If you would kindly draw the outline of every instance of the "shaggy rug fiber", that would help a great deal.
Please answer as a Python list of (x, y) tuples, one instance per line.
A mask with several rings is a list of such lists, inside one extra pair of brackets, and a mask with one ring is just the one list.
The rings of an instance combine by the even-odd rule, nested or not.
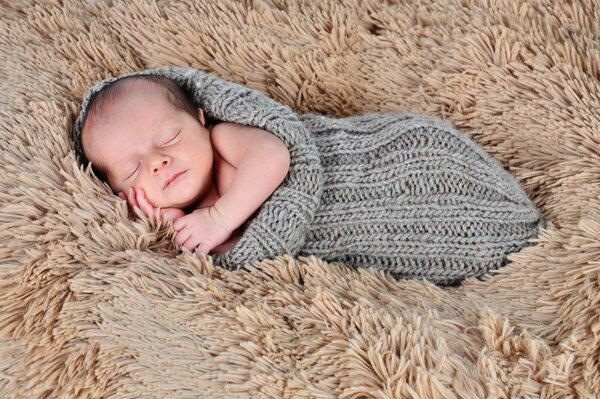
[[(104, 397), (386, 398), (592, 398), (600, 396), (600, 6), (596, 0), (298, 1), (265, 0), (147, 1), (1, 1), (0, 6), (0, 312), (0, 398)], [(176, 249), (170, 225), (128, 215), (126, 205), (89, 172), (78, 168), (68, 135), (85, 91), (103, 77), (164, 65), (193, 66), (261, 91), (303, 113), (312, 112), (341, 116), (370, 112), (415, 112), (445, 118), (472, 137), (515, 176), (549, 222), (533, 245), (510, 256), (510, 264), (482, 279), (467, 279), (459, 286), (442, 288), (425, 281), (399, 281), (372, 269), (356, 269), (315, 259), (283, 257), (256, 262), (244, 270), (231, 271), (215, 266), (209, 258)]]

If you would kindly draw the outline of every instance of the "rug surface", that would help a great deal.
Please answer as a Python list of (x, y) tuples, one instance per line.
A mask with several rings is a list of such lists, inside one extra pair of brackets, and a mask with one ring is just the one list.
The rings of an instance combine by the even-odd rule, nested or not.
[[(0, 3), (0, 211), (0, 397), (46, 398), (50, 397), (371, 398), (592, 398), (600, 396), (600, 5), (594, 0), (523, 1), (517, 0), (325, 1), (53, 1)], [(282, 257), (253, 263), (247, 270), (228, 271), (189, 251), (178, 252), (169, 225), (128, 215), (126, 204), (89, 172), (77, 168), (69, 134), (83, 94), (95, 82), (105, 77), (165, 65), (196, 67), (263, 92), (300, 112), (345, 116), (368, 112), (414, 112), (445, 118), (473, 138), (515, 176), (549, 223), (532, 245), (509, 257), (511, 263), (479, 280), (470, 278), (457, 287), (440, 288), (426, 281), (398, 281), (373, 269), (358, 270), (313, 258)]]

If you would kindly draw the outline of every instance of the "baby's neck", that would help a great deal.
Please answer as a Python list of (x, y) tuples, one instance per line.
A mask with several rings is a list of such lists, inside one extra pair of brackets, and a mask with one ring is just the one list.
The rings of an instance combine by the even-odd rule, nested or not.
[(211, 206), (215, 204), (221, 196), (218, 191), (216, 183), (215, 184), (214, 179), (207, 193), (200, 201), (185, 208), (183, 210), (186, 214), (190, 213), (197, 209), (206, 208)]

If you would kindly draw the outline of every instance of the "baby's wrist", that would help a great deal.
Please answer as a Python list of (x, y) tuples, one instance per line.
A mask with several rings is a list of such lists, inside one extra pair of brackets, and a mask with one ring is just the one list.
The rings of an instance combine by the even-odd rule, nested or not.
[(238, 226), (234, 223), (230, 221), (226, 220), (225, 213), (218, 209), (215, 202), (209, 209), (209, 211), (212, 210), (214, 215), (215, 214), (219, 221), (226, 229), (229, 233), (232, 233)]

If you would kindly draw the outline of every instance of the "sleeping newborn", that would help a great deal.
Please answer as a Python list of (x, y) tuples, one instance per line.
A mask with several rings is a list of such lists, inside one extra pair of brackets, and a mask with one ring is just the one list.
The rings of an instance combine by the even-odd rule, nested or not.
[(92, 87), (85, 96), (73, 129), (74, 146), (81, 164), (92, 161), (95, 170), (132, 207), (138, 207), (149, 216), (159, 207), (161, 216), (173, 220), (177, 243), (207, 253), (212, 250), (214, 264), (232, 269), (281, 255), (310, 256), (355, 267), (374, 267), (400, 278), (424, 278), (440, 284), (451, 284), (467, 277), (479, 276), (505, 265), (509, 254), (528, 246), (544, 225), (544, 218), (512, 175), (467, 135), (455, 129), (450, 123), (430, 116), (407, 113), (371, 113), (342, 117), (296, 113), (292, 108), (252, 89), (194, 68), (164, 67), (105, 79)]
[(233, 247), (241, 235), (243, 225), (280, 184), (288, 172), (290, 157), (287, 147), (278, 137), (263, 129), (229, 122), (208, 124), (202, 109), (196, 107), (185, 93), (171, 80), (161, 76), (150, 75), (122, 78), (105, 87), (91, 100), (81, 133), (81, 141), (84, 154), (98, 176), (106, 181), (119, 196), (128, 202), (130, 208), (138, 207), (148, 216), (160, 216), (173, 221), (177, 244), (206, 253), (221, 253)]

